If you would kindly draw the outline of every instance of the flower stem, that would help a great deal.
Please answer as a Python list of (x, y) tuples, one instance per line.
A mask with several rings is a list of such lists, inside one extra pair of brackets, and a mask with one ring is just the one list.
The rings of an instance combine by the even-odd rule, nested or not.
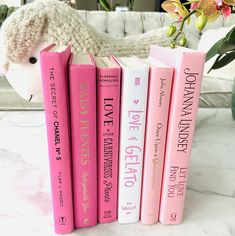
[(183, 5), (183, 6), (191, 4), (193, 2), (186, 2), (181, 4)]
[(195, 13), (196, 13), (197, 10), (195, 9), (189, 13), (186, 17), (184, 17), (182, 21), (178, 32), (174, 38), (173, 37), (173, 42), (175, 42), (178, 37), (182, 32), (185, 22), (189, 17)]
[(183, 5), (188, 5), (194, 3), (198, 3), (200, 1), (198, 0), (192, 0), (194, 1), (190, 1), (183, 3), (181, 4)]

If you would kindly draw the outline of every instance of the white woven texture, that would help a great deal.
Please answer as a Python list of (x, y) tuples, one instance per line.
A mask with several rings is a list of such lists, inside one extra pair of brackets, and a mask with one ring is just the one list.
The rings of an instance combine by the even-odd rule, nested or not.
[(42, 38), (46, 38), (51, 43), (55, 43), (59, 45), (65, 45), (71, 42), (73, 51), (79, 53), (85, 53), (89, 51), (95, 55), (102, 56), (109, 56), (110, 54), (114, 54), (120, 56), (136, 55), (140, 57), (147, 57), (150, 43), (165, 46), (169, 45), (170, 40), (165, 33), (165, 28), (158, 28), (145, 33), (120, 38), (97, 32), (94, 28), (81, 19), (77, 11), (69, 7), (65, 4), (54, 0), (49, 1), (37, 1), (20, 8), (9, 17), (2, 26), (0, 38), (2, 39), (3, 45), (3, 58), (6, 64), (10, 62), (19, 63), (25, 58), (29, 56), (32, 50), (35, 46)]

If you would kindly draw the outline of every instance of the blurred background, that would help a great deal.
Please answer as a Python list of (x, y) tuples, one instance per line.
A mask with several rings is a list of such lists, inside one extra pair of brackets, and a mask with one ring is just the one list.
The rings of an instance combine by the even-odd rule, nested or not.
[[(161, 2), (164, 0), (134, 0), (134, 5), (133, 9), (136, 11), (151, 11), (160, 10), (160, 8)], [(98, 10), (99, 8), (99, 1), (97, 0), (72, 0), (66, 2), (71, 2), (77, 9), (88, 10)], [(18, 6), (34, 1), (32, 0), (2, 0), (1, 2), (0, 0), (0, 4), (6, 4), (10, 6)], [(128, 0), (110, 0), (112, 1), (108, 1), (113, 5), (118, 4), (121, 6), (127, 6), (129, 2)]]

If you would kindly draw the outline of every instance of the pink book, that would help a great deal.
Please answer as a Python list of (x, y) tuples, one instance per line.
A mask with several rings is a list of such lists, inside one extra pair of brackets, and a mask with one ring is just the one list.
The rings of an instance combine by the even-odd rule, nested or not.
[(71, 52), (70, 47), (59, 47), (52, 45), (40, 52), (43, 93), (47, 132), (50, 170), (52, 198), (53, 206), (55, 229), (56, 233), (68, 233), (74, 230), (73, 208), (72, 195), (71, 170), (70, 139), (69, 112), (68, 86), (67, 65)]
[(105, 223), (115, 221), (117, 218), (117, 201), (118, 163), (119, 135), (119, 117), (120, 95), (120, 75), (121, 71), (120, 68), (115, 61), (113, 61), (108, 58), (96, 58), (97, 70), (97, 103), (98, 109), (97, 114), (98, 136), (98, 219), (100, 223)]
[(69, 74), (70, 102), (71, 130), (72, 144), (72, 165), (73, 169), (74, 209), (75, 227), (80, 228), (97, 225), (97, 166), (96, 123), (96, 67), (92, 55), (75, 55), (70, 59)]
[(153, 224), (158, 221), (160, 204), (161, 189), (163, 169), (165, 150), (165, 144), (168, 120), (168, 115), (171, 92), (171, 89), (173, 77), (173, 67), (168, 66), (165, 64), (153, 59), (143, 61), (150, 65), (149, 85), (148, 96), (148, 101), (146, 123), (145, 143), (144, 160), (143, 182), (142, 187), (141, 216), (141, 222), (144, 224)]
[(139, 222), (140, 216), (141, 190), (142, 182), (142, 169), (143, 163), (144, 141), (147, 101), (149, 66), (134, 57), (126, 58), (121, 58), (116, 58), (122, 69), (121, 103), (120, 122), (120, 136), (119, 159), (119, 180), (118, 203), (118, 221), (123, 224)]
[(201, 84), (205, 59), (205, 53), (184, 48), (178, 47), (175, 49), (159, 47), (160, 46), (151, 46), (150, 51), (150, 56), (163, 62), (175, 68), (173, 84), (168, 128), (163, 181), (162, 190), (160, 212), (160, 222), (164, 224), (179, 224), (182, 220), (187, 181), (189, 164), (195, 127), (197, 110), (198, 106)]

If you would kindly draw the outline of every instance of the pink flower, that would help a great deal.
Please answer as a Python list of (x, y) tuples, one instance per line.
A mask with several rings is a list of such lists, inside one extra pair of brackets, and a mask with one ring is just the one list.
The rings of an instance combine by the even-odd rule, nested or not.
[(225, 0), (216, 0), (216, 9), (219, 11), (221, 11), (222, 15), (226, 17), (230, 15), (231, 13), (231, 6), (227, 4)]
[(180, 15), (178, 18), (179, 21), (182, 21), (183, 19), (182, 15), (181, 17)]
[(227, 5), (225, 5), (222, 9), (222, 15), (226, 17), (230, 15), (231, 13), (231, 7)]
[(189, 9), (193, 10), (196, 9), (196, 8), (198, 4), (198, 2), (192, 2), (191, 4), (191, 8)]
[(222, 6), (223, 4), (223, 0), (216, 0), (218, 6)]

